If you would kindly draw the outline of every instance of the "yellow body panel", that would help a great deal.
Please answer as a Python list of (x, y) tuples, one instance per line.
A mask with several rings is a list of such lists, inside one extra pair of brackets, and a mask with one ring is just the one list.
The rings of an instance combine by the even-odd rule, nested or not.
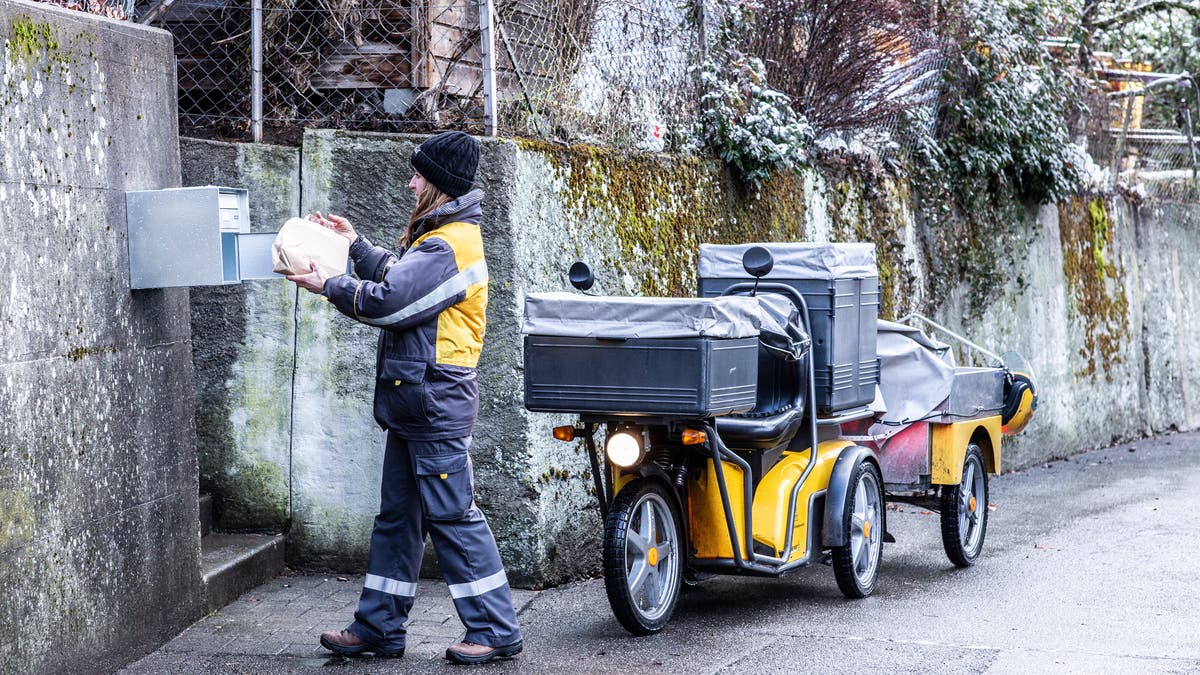
[(622, 469), (614, 466), (612, 469), (612, 477), (611, 482), (613, 495), (619, 494), (620, 490), (624, 488), (628, 484), (640, 476), (635, 473), (622, 473)]
[(957, 485), (962, 479), (962, 470), (968, 444), (977, 430), (984, 429), (990, 441), (990, 447), (983, 447), (985, 468), (990, 473), (998, 473), (1000, 468), (1001, 452), (1001, 416), (995, 416), (986, 418), (946, 424), (931, 424), (931, 484)]
[[(783, 548), (786, 543), (789, 504), (793, 488), (809, 461), (809, 451), (785, 452), (780, 461), (762, 479), (756, 489), (753, 504), (754, 539), (772, 549), (776, 557), (785, 557)], [(832, 440), (818, 444), (818, 462), (797, 495), (796, 512), (792, 542), (792, 550), (786, 558), (790, 561), (804, 557), (807, 553), (809, 519), (811, 515), (809, 511), (810, 499), (814, 493), (827, 489), (836, 459), (844, 448), (851, 446), (852, 442), (841, 440)]]
[[(698, 478), (688, 481), (688, 514), (690, 526), (691, 544), (696, 551), (695, 557), (702, 559), (733, 559), (733, 553), (714, 463), (709, 459)], [(744, 486), (743, 472), (736, 464), (722, 462), (737, 535), (737, 540), (742, 558), (746, 557), (743, 532), (745, 527)]]

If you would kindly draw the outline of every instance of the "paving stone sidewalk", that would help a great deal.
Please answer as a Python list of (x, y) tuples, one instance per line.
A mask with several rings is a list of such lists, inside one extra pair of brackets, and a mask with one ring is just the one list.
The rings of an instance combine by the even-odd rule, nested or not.
[[(218, 655), (269, 656), (299, 658), (324, 658), (331, 655), (318, 644), (318, 635), (325, 630), (344, 628), (352, 620), (362, 586), (362, 575), (292, 574), (279, 577), (245, 594), (228, 606), (198, 621), (156, 652), (128, 666), (123, 673), (158, 673), (166, 663), (201, 662)], [(445, 583), (439, 580), (422, 579), (407, 628), (406, 662), (441, 659), (447, 646), (459, 640), (464, 633)], [(513, 598), (518, 611), (523, 610), (538, 592), (513, 589)]]

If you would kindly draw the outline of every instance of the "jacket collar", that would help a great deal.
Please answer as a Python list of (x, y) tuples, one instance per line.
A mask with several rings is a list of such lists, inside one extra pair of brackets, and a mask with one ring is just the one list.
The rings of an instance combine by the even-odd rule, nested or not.
[(463, 222), (478, 225), (482, 216), (481, 204), (485, 193), (480, 189), (475, 189), (462, 196), (439, 207), (418, 221), (415, 234), (418, 236), (451, 222)]

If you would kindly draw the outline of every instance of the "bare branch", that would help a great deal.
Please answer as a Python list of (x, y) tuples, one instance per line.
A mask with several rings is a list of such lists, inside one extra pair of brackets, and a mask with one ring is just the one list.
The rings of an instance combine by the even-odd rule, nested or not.
[(1172, 9), (1187, 11), (1194, 16), (1200, 18), (1200, 2), (1187, 2), (1183, 0), (1152, 0), (1127, 9), (1109, 17), (1098, 19), (1092, 22), (1091, 26), (1096, 29), (1105, 29), (1130, 22), (1146, 14)]
[(765, 0), (757, 9), (748, 50), (765, 61), (769, 83), (792, 97), (793, 105), (818, 132), (878, 127), (913, 104), (915, 92), (908, 85), (918, 74), (928, 42), (924, 16), (909, 2), (902, 0)]

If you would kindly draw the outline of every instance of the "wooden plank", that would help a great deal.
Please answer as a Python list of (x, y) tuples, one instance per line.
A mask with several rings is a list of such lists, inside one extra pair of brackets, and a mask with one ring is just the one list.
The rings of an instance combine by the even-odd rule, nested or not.
[(435, 26), (439, 25), (462, 29), (477, 27), (479, 23), (478, 10), (475, 0), (453, 0), (445, 3), (431, 3), (429, 10), (431, 23)]
[(220, 92), (227, 93), (233, 91), (235, 83), (226, 73), (200, 68), (181, 67), (178, 71), (177, 80), (177, 86), (180, 91), (192, 93), (197, 92)]
[(389, 55), (407, 55), (408, 51), (405, 46), (388, 41), (366, 41), (356, 47), (351, 41), (347, 40), (340, 43), (332, 50), (331, 55), (348, 56), (359, 55), (366, 56)]
[(412, 3), (412, 48), (410, 54), (410, 62), (412, 66), (412, 86), (418, 88), (427, 88), (435, 81), (433, 60), (428, 57), (428, 46), (432, 30), (428, 9), (426, 3), (417, 1)]
[(465, 53), (472, 55), (467, 58), (478, 63), (481, 62), (481, 50), (479, 42), (476, 35), (476, 39), (468, 41), (444, 39), (433, 41), (429, 47), (429, 54), (435, 58), (454, 58), (460, 54), (464, 53), (463, 48), (465, 44), (466, 48)]
[(411, 39), (412, 28), (408, 21), (389, 20), (380, 21), (363, 24), (361, 31), (365, 41), (382, 42), (404, 43), (406, 50)]
[(394, 48), (388, 53), (378, 53), (332, 54), (323, 61), (311, 79), (311, 86), (317, 89), (386, 88), (405, 88), (412, 87), (411, 68), (407, 54), (395, 52)]
[[(521, 87), (522, 80), (528, 88), (531, 95), (541, 95), (548, 91), (558, 83), (554, 80), (546, 77), (523, 75), (520, 79), (514, 70), (496, 72), (497, 92), (508, 99), (525, 93)], [(482, 75), (482, 70), (480, 64), (468, 64), (460, 63), (445, 78), (447, 90), (457, 95), (463, 95), (464, 89), (469, 94), (478, 84)]]
[(482, 82), (482, 68), (478, 65), (459, 64), (444, 75), (441, 80), (441, 85), (446, 93), (453, 95), (466, 96), (473, 94)]

